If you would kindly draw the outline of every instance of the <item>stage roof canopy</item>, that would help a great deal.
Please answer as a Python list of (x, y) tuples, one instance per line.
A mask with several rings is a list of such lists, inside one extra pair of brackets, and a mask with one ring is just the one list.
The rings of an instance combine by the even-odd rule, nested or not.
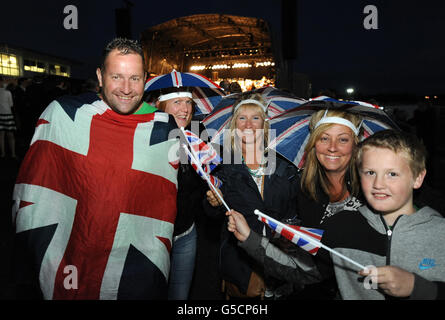
[[(141, 41), (144, 47), (149, 71), (159, 73), (160, 65), (167, 65), (183, 71), (193, 64), (209, 64), (233, 62), (242, 63), (248, 60), (252, 62), (267, 61), (273, 60), (272, 46), (269, 27), (263, 19), (221, 14), (202, 14), (177, 18), (147, 29), (141, 33)], [(162, 72), (169, 72), (165, 68)]]

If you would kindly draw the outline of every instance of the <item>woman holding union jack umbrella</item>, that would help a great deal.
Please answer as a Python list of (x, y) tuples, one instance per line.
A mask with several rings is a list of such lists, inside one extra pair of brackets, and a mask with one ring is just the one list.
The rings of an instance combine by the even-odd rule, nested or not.
[[(243, 213), (250, 227), (261, 234), (271, 237), (272, 233), (255, 217), (254, 210), (260, 208), (268, 212), (278, 219), (288, 218), (296, 215), (296, 193), (297, 187), (295, 177), (297, 173), (297, 169), (293, 164), (276, 154), (273, 150), (268, 151), (269, 125), (267, 121), (267, 105), (259, 94), (245, 93), (233, 105), (229, 128), (224, 134), (224, 147), (223, 162), (212, 173), (223, 182), (220, 191), (228, 205), (232, 208)], [(242, 298), (264, 296), (265, 290), (269, 283), (269, 279), (265, 279), (262, 266), (254, 262), (247, 254), (237, 247), (236, 240), (227, 230), (224, 224), (221, 236), (219, 267), (223, 281), (226, 296)], [(216, 217), (224, 217), (225, 209), (213, 191), (207, 191), (207, 202), (204, 206), (207, 214)]]
[[(178, 172), (177, 214), (173, 236), (173, 244), (171, 254), (171, 266), (169, 278), (168, 299), (173, 300), (187, 300), (194, 272), (197, 249), (197, 233), (195, 223), (196, 216), (203, 211), (201, 203), (206, 190), (206, 185), (195, 172), (191, 165), (181, 161)], [(217, 103), (223, 94), (218, 85), (201, 75), (188, 72), (180, 72), (173, 70), (169, 73), (155, 76), (147, 80), (144, 90), (146, 94), (146, 99), (155, 104), (157, 109), (172, 115), (178, 127), (192, 130), (198, 137), (205, 129), (196, 121), (192, 122), (192, 118), (200, 114), (207, 113), (213, 108), (213, 103)], [(186, 158), (180, 149), (181, 160)]]
[[(205, 183), (196, 173), (189, 163), (180, 163), (178, 170), (177, 214), (174, 228), (169, 279), (168, 296), (168, 300), (184, 300), (188, 299), (190, 289), (194, 273), (197, 248), (197, 232), (195, 223), (195, 219), (198, 214), (203, 211), (201, 203), (207, 189)], [(178, 128), (182, 128), (191, 129), (192, 116), (194, 115), (195, 104), (192, 98), (192, 88), (186, 87), (161, 88), (159, 96), (155, 100), (156, 108), (173, 116)]]

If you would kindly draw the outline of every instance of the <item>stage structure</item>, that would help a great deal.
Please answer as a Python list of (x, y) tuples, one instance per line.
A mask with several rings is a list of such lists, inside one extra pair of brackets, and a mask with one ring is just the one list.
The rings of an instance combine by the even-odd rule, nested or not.
[(220, 14), (202, 14), (177, 18), (149, 28), (141, 33), (141, 39), (147, 64), (147, 71), (152, 75), (164, 74), (170, 72), (174, 69), (183, 72), (193, 72), (201, 74), (211, 79), (219, 84), (223, 79), (232, 82), (237, 81), (245, 91), (253, 87), (259, 87), (267, 84), (275, 85), (275, 63), (269, 26), (263, 19)]

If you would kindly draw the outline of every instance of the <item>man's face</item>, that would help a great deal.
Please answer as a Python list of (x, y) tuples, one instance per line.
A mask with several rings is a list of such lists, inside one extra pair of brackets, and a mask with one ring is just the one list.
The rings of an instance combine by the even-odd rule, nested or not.
[(113, 50), (109, 54), (105, 61), (105, 70), (97, 69), (96, 73), (98, 78), (99, 84), (102, 88), (102, 99), (109, 105), (111, 109), (120, 114), (132, 114), (141, 106), (142, 98), (144, 93), (145, 75), (142, 58), (137, 54), (132, 53), (124, 55), (117, 50)]

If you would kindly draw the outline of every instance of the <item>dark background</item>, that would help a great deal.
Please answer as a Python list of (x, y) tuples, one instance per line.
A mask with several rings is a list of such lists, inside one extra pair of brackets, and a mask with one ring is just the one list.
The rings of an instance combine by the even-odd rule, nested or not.
[[(221, 13), (262, 18), (268, 22), (272, 31), (274, 46), (281, 49), (283, 43), (295, 43), (296, 52), (293, 64), (295, 72), (308, 74), (315, 90), (323, 88), (332, 88), (340, 92), (351, 86), (362, 94), (403, 93), (423, 95), (444, 94), (445, 64), (441, 61), (445, 55), (443, 36), (445, 29), (445, 3), (439, 0), (411, 1), (345, 1), (317, 1), (299, 0), (294, 12), (284, 11), (287, 19), (282, 19), (282, 1), (267, 1), (263, 0), (249, 1), (228, 0), (222, 1), (165, 1), (131, 0), (131, 32), (133, 38), (138, 39), (141, 31), (147, 28), (181, 16), (206, 13)], [(0, 25), (0, 41), (59, 56), (71, 58), (84, 64), (74, 68), (72, 74), (73, 78), (85, 78), (94, 75), (103, 46), (116, 35), (115, 9), (126, 7), (124, 0), (99, 1), (75, 0), (52, 1), (46, 0), (30, 1), (6, 1), (2, 2)], [(78, 10), (78, 30), (66, 30), (62, 24), (66, 16), (63, 12), (65, 5), (74, 5)], [(362, 23), (367, 15), (362, 10), (370, 4), (378, 8), (378, 30), (366, 30)], [(296, 30), (293, 37), (281, 39), (283, 22), (287, 20), (285, 30)]]

